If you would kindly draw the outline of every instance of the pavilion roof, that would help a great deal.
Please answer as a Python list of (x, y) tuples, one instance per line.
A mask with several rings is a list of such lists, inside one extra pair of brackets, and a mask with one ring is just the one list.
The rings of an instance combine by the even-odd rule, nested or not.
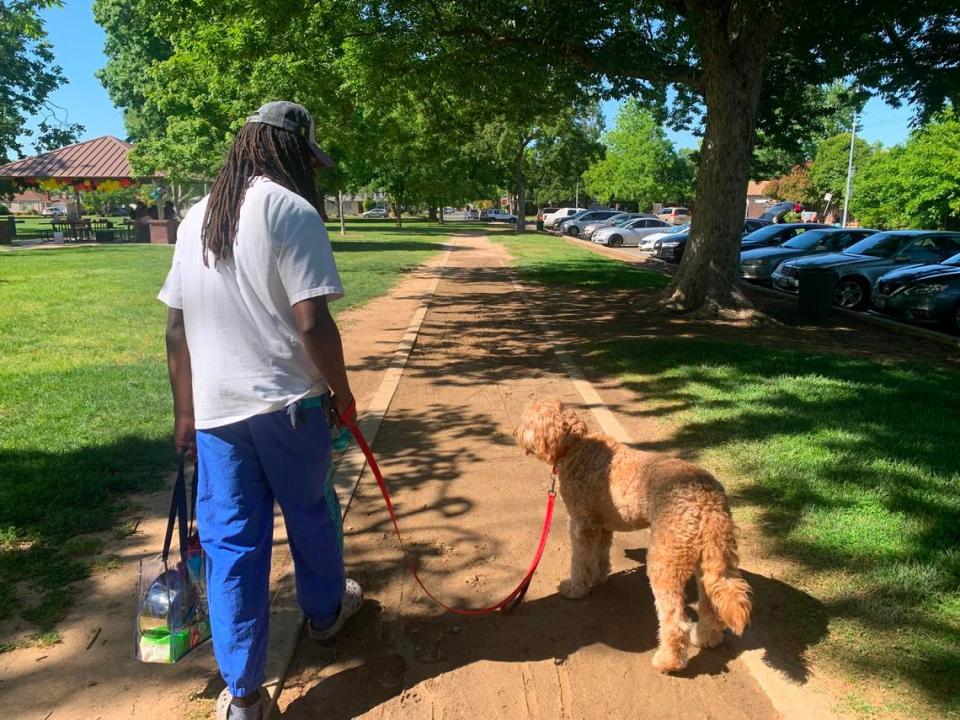
[(32, 157), (25, 158), (0, 166), (0, 178), (28, 178), (65, 180), (87, 179), (96, 180), (119, 179), (127, 178), (136, 179), (129, 162), (128, 155), (133, 146), (129, 143), (112, 136), (104, 136), (90, 140), (74, 144)]

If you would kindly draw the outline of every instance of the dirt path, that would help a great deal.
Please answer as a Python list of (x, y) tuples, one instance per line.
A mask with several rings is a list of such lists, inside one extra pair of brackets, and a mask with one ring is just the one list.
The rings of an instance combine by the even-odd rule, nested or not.
[[(136, 577), (140, 559), (159, 552), (165, 530), (169, 488), (158, 492), (131, 497), (131, 520), (136, 522), (136, 532), (122, 539), (103, 533), (109, 569), (69, 589), (82, 597), (59, 627), (64, 641), (51, 647), (27, 649), (0, 654), (0, 718), (16, 720), (168, 720), (179, 717), (194, 720), (210, 717), (213, 703), (222, 686), (209, 642), (174, 666), (144, 665), (133, 659), (133, 625)], [(441, 260), (441, 254), (402, 280), (388, 295), (338, 316), (350, 364), (351, 380), (360, 407), (365, 407), (378, 386), (390, 356), (433, 277), (431, 267)], [(279, 526), (273, 561), (272, 578), (274, 585), (289, 568), (289, 554), (282, 538), (282, 522)]]
[[(554, 588), (564, 576), (569, 552), (565, 512), (560, 504), (547, 552), (524, 604), (515, 614), (463, 619), (446, 614), (428, 602), (403, 568), (379, 494), (369, 475), (365, 475), (346, 520), (349, 571), (364, 585), (368, 600), (359, 616), (333, 650), (301, 641), (279, 705), (284, 718), (604, 718), (775, 718), (773, 706), (729, 647), (701, 653), (679, 677), (656, 674), (650, 663), (656, 641), (655, 613), (643, 566), (646, 533), (616, 535), (611, 581), (579, 604), (559, 597)], [(505, 252), (482, 237), (459, 238), (375, 448), (394, 494), (409, 545), (415, 548), (425, 581), (451, 603), (475, 606), (496, 601), (515, 584), (534, 550), (549, 481), (549, 468), (520, 454), (509, 435), (520, 412), (533, 396), (552, 395), (578, 407), (581, 400), (528, 314), (504, 267)], [(623, 412), (621, 420), (633, 436), (655, 442), (661, 430), (640, 412)], [(599, 387), (605, 398), (616, 389)]]

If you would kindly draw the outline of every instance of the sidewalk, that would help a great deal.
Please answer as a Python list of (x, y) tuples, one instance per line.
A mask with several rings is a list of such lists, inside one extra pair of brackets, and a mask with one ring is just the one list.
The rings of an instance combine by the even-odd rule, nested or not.
[[(550, 543), (524, 604), (513, 614), (460, 619), (433, 606), (407, 574), (379, 493), (366, 472), (345, 520), (348, 571), (363, 584), (368, 601), (332, 652), (302, 639), (278, 704), (284, 718), (578, 718), (776, 718), (779, 714), (729, 645), (697, 655), (682, 675), (660, 676), (649, 663), (656, 645), (656, 619), (644, 568), (646, 533), (615, 535), (610, 581), (583, 602), (570, 602), (555, 593), (569, 558), (565, 511), (559, 502)], [(535, 548), (550, 479), (548, 467), (519, 453), (510, 435), (521, 411), (533, 397), (552, 395), (579, 408), (592, 428), (598, 427), (513, 285), (505, 251), (482, 237), (458, 238), (375, 447), (394, 497), (409, 547), (414, 548), (424, 581), (449, 603), (477, 608), (500, 599), (521, 577)], [(632, 436), (650, 440), (657, 428), (638, 412), (617, 412)], [(615, 389), (599, 388), (614, 411), (619, 407)]]

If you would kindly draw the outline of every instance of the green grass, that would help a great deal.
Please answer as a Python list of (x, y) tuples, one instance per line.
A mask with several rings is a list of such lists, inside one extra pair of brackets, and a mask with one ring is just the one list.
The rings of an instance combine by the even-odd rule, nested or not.
[[(789, 583), (814, 597), (827, 631), (809, 636), (814, 655), (855, 682), (865, 678), (893, 698), (876, 708), (883, 715), (960, 718), (960, 370), (928, 362), (879, 362), (831, 354), (726, 341), (691, 338), (621, 339), (613, 330), (583, 344), (584, 364), (616, 377), (638, 396), (638, 407), (664, 421), (673, 434), (662, 450), (687, 449), (718, 473), (734, 500), (736, 514), (774, 555), (788, 561)], [(565, 271), (571, 261), (552, 252), (520, 254), (519, 266), (529, 277), (566, 278), (570, 285), (584, 284)], [(759, 609), (788, 626), (804, 621), (782, 608)], [(803, 637), (804, 629), (787, 628)]]
[(55, 218), (34, 216), (17, 216), (15, 219), (18, 232), (24, 230), (51, 229), (51, 221)]
[(536, 233), (501, 233), (490, 233), (492, 239), (506, 246), (513, 256), (523, 280), (551, 285), (572, 285), (591, 288), (600, 287), (615, 289), (658, 289), (666, 286), (668, 278), (662, 274), (612, 260), (574, 245), (560, 238)]
[[(0, 254), (0, 616), (12, 633), (28, 629), (41, 634), (52, 631), (69, 609), (73, 594), (62, 590), (65, 585), (116, 566), (113, 558), (99, 554), (115, 539), (133, 533), (133, 523), (121, 520), (124, 493), (157, 488), (172, 467), (170, 400), (163, 349), (164, 307), (154, 298), (170, 265), (172, 247), (126, 245), (13, 251)], [(331, 237), (348, 297), (332, 306), (335, 314), (387, 292), (404, 271), (420, 263), (436, 252), (446, 230), (423, 225), (398, 235), (389, 228), (367, 224), (343, 240), (331, 227)]]

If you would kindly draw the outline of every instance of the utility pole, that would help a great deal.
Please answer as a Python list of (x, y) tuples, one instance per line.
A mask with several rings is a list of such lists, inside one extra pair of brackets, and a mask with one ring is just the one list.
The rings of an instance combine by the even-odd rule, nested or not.
[(847, 224), (849, 199), (850, 199), (853, 174), (854, 168), (853, 164), (854, 156), (854, 146), (856, 137), (857, 119), (857, 111), (854, 107), (853, 121), (851, 131), (851, 137), (844, 199), (844, 203), (841, 227), (846, 228)]
[(577, 180), (575, 190), (575, 208), (579, 208), (579, 183)]

